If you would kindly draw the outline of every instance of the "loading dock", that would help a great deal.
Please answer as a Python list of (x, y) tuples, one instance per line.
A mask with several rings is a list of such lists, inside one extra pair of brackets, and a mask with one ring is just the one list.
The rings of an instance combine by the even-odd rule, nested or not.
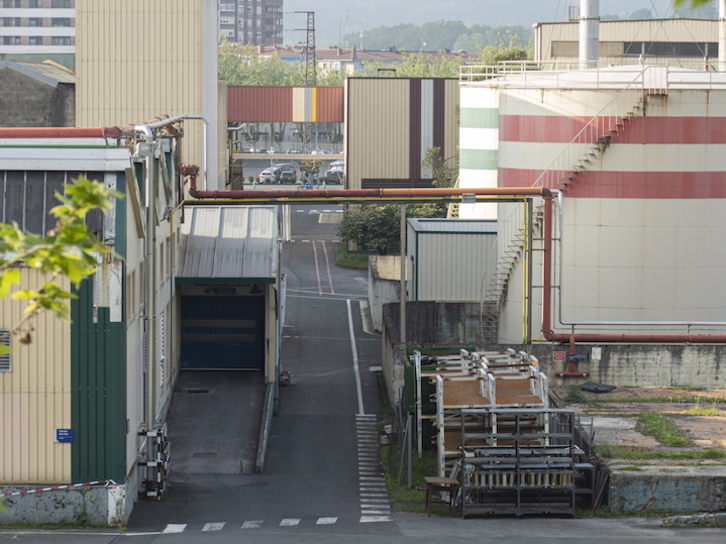
[(279, 282), (278, 211), (276, 206), (229, 206), (209, 205), (190, 207), (186, 210), (182, 230), (180, 265), (176, 280), (178, 286), (181, 360), (181, 370), (249, 371), (263, 372), (268, 383), (276, 383), (279, 346)]

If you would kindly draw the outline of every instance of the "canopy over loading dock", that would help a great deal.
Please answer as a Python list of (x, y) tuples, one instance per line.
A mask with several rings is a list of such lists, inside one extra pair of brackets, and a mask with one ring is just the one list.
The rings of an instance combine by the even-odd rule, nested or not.
[[(276, 291), (278, 280), (277, 211), (275, 206), (215, 206), (188, 207), (182, 231), (180, 268), (176, 279), (181, 295), (181, 369), (212, 370), (265, 370), (274, 370), (277, 348), (277, 300)], [(274, 376), (274, 372), (267, 372), (268, 378)]]

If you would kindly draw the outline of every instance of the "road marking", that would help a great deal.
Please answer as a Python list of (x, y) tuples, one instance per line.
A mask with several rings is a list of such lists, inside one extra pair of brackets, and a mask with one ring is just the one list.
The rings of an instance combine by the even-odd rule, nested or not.
[(295, 526), (299, 524), (301, 520), (302, 519), (296, 518), (286, 518), (288, 519), (284, 519), (280, 522), (280, 526)]
[(322, 287), (318, 260), (317, 247), (314, 240), (312, 246), (313, 250), (315, 267), (318, 289), (318, 294), (322, 296)]
[(225, 525), (225, 522), (221, 522), (217, 523), (207, 523), (203, 526), (202, 531), (217, 531), (222, 530)]
[(188, 524), (168, 524), (164, 530), (161, 532), (164, 534), (177, 533), (181, 533), (186, 529), (187, 525)]
[(259, 528), (263, 525), (263, 520), (253, 520), (249, 521), (245, 521), (241, 527), (243, 529), (252, 529)]
[(316, 525), (331, 525), (336, 523), (338, 518), (336, 517), (322, 517), (317, 520)]
[(328, 255), (328, 251), (326, 246), (325, 241), (321, 241), (323, 251), (325, 259), (327, 275), (328, 277), (328, 281), (330, 289), (330, 294), (336, 294), (333, 286), (331, 269)]
[(352, 315), (352, 307), (350, 299), (346, 299), (348, 319), (349, 331), (353, 361), (358, 407), (358, 415), (364, 414), (365, 412), (363, 404), (362, 389), (359, 366), (358, 356), (354, 331)]
[(360, 523), (379, 522), (388, 522), (393, 521), (392, 516), (388, 515), (363, 515), (360, 519)]

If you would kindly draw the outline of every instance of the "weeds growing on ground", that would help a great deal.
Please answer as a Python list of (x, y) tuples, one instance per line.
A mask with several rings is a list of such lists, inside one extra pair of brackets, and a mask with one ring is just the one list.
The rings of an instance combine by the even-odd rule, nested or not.
[(636, 429), (643, 434), (655, 437), (662, 445), (670, 447), (688, 447), (693, 445), (691, 440), (686, 436), (685, 432), (663, 415), (650, 412), (644, 412), (639, 415)]
[(602, 444), (597, 446), (597, 452), (602, 458), (609, 459), (637, 460), (646, 461), (652, 460), (693, 461), (707, 460), (726, 461), (726, 451), (714, 448), (693, 450), (668, 450), (647, 448), (643, 448), (628, 446), (619, 446), (608, 444)]

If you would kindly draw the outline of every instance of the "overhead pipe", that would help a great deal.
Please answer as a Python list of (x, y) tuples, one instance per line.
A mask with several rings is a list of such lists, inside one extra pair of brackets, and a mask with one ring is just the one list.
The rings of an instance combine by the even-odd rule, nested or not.
[(537, 187), (509, 188), (424, 188), (402, 189), (387, 189), (383, 188), (371, 189), (302, 190), (298, 189), (280, 190), (223, 190), (207, 191), (197, 189), (196, 182), (199, 171), (199, 167), (195, 165), (183, 165), (181, 169), (182, 175), (186, 176), (189, 182), (189, 193), (193, 198), (202, 199), (239, 199), (243, 200), (266, 199), (273, 200), (287, 198), (301, 200), (318, 200), (332, 198), (368, 199), (387, 198), (440, 197), (469, 195), (490, 196), (545, 196), (550, 195), (549, 189)]
[(120, 136), (133, 130), (133, 126), (121, 127), (116, 126), (114, 127), (4, 127), (0, 128), (0, 139), (40, 139), (63, 138), (115, 138)]
[(552, 329), (552, 229), (553, 220), (552, 213), (552, 197), (545, 197), (543, 236), (543, 254), (542, 333), (544, 338), (549, 341), (569, 344), (573, 346), (576, 342), (599, 343), (726, 343), (726, 334), (680, 334), (606, 333), (555, 333)]

